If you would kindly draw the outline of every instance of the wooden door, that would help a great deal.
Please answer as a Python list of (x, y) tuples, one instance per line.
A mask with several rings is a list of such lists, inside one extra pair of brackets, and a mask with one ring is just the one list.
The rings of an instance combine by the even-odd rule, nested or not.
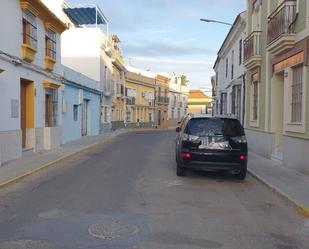
[(45, 117), (46, 127), (51, 127), (52, 121), (52, 96), (50, 94), (46, 94), (45, 97), (45, 102), (46, 100), (45, 107), (45, 112), (46, 116)]
[(22, 148), (25, 148), (26, 146), (26, 110), (26, 84), (22, 82), (21, 81), (20, 90), (20, 111), (21, 109), (20, 118), (21, 122), (22, 140)]

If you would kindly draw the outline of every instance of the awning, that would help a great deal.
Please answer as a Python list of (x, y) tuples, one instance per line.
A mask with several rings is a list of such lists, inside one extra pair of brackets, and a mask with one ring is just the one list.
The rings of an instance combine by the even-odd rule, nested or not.
[(102, 12), (97, 6), (92, 6), (94, 7), (76, 7), (64, 8), (64, 11), (70, 19), (75, 25), (96, 25), (107, 24), (108, 21)]

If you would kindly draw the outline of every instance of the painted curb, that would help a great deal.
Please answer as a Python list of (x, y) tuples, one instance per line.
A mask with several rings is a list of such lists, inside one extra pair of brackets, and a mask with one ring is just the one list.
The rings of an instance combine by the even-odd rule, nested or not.
[(21, 175), (17, 176), (5, 181), (0, 183), (0, 188), (4, 187), (10, 184), (18, 181), (26, 177), (36, 173), (39, 171), (44, 169), (50, 166), (63, 160), (73, 156), (81, 152), (96, 146), (105, 142), (118, 136), (132, 131), (128, 130), (125, 130), (127, 131), (120, 132), (116, 134), (112, 134), (111, 136), (106, 139), (99, 141), (93, 143), (89, 145), (77, 150), (63, 156), (59, 157), (56, 159), (41, 165), (39, 167), (29, 171)]
[(293, 205), (297, 210), (298, 212), (304, 216), (304, 217), (309, 218), (309, 207), (306, 207), (291, 197), (287, 194), (283, 192), (279, 189), (270, 183), (268, 182), (251, 169), (248, 168), (248, 173), (256, 179), (268, 187), (273, 191), (275, 192), (288, 201), (293, 204)]

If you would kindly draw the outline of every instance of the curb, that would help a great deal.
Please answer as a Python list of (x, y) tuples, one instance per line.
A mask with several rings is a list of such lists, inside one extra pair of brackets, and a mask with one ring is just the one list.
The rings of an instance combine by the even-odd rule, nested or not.
[[(73, 156), (81, 152), (96, 146), (105, 142), (107, 141), (105, 140), (103, 141), (98, 141), (91, 144), (82, 148), (65, 155), (60, 157), (56, 159), (46, 163), (34, 169), (23, 174), (10, 179), (0, 183), (0, 188), (4, 187), (10, 184), (18, 181), (26, 177), (34, 174), (41, 170), (42, 170), (50, 166), (63, 160)], [(108, 140), (116, 137), (123, 134), (130, 132), (130, 130), (125, 130), (127, 131), (116, 133), (118, 134), (113, 134), (109, 137), (106, 139)]]
[(278, 194), (285, 199), (291, 203), (296, 208), (298, 212), (304, 216), (304, 217), (309, 218), (309, 207), (306, 207), (291, 197), (287, 194), (283, 192), (279, 189), (270, 183), (268, 182), (252, 170), (248, 168), (248, 173), (256, 179), (265, 185), (273, 191)]

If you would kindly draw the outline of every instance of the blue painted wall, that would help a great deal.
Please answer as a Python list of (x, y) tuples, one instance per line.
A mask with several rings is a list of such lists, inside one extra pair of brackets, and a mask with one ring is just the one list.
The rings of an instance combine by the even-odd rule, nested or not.
[(92, 93), (91, 96), (91, 98), (88, 102), (88, 135), (93, 136), (98, 135), (100, 132), (100, 95), (99, 95)]
[[(81, 126), (82, 118), (82, 105), (79, 105), (79, 88), (69, 85), (65, 85), (63, 95), (63, 100), (66, 104), (66, 112), (62, 112), (62, 144), (67, 143), (72, 141), (77, 140), (82, 138), (81, 133), (82, 124)], [(98, 135), (100, 128), (100, 95), (83, 90), (84, 92), (84, 99), (88, 100), (88, 135), (91, 136)], [(78, 120), (74, 122), (74, 115), (73, 117), (74, 111), (74, 105), (78, 105)]]

